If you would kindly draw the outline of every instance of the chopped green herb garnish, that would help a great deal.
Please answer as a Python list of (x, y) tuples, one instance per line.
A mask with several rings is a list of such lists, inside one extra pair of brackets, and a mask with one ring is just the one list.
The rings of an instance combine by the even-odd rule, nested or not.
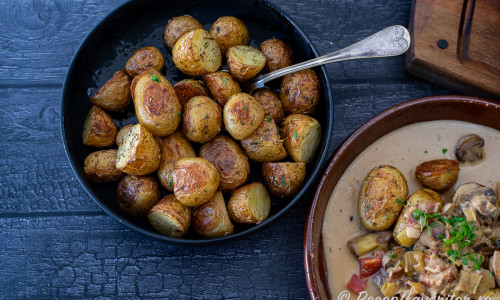
[(402, 205), (404, 205), (404, 199), (402, 198), (398, 198), (397, 197), (396, 202)]
[(247, 107), (245, 106), (243, 106), (244, 110), (247, 111), (248, 111)]
[(160, 78), (155, 74), (151, 74), (151, 79), (155, 82), (159, 83), (160, 82)]
[(173, 181), (174, 180), (170, 179), (169, 184), (170, 187), (173, 187)]
[(227, 79), (228, 78), (224, 78), (222, 81), (224, 85), (226, 85)]
[(208, 41), (204, 43), (204, 48), (207, 48), (208, 44)]
[(273, 118), (271, 115), (267, 120), (269, 122), (271, 122)]
[(449, 149), (443, 148), (442, 151), (443, 154), (446, 154), (448, 150)]
[(295, 131), (293, 137), (296, 139), (298, 139), (298, 133), (299, 132)]
[(423, 152), (426, 154), (429, 152), (426, 150)]
[(365, 209), (366, 209), (367, 212), (370, 208), (370, 205), (367, 205)]
[(389, 217), (389, 215), (385, 215), (385, 218), (388, 219)]
[(250, 124), (251, 125), (253, 126), (253, 121), (251, 121)]
[(181, 112), (178, 112), (177, 115), (178, 118), (182, 117), (181, 116)]
[(286, 186), (286, 184), (284, 180), (284, 178), (282, 178), (281, 182), (282, 186)]
[(397, 257), (397, 254), (391, 254), (390, 257), (394, 259), (395, 258)]
[(207, 113), (205, 116), (205, 119), (209, 119), (209, 115)]

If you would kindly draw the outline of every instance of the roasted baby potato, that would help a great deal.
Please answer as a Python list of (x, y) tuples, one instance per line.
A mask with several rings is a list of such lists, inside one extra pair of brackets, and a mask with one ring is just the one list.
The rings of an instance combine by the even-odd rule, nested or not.
[(128, 174), (135, 175), (145, 175), (153, 172), (158, 169), (160, 161), (160, 148), (158, 143), (150, 132), (140, 124), (135, 124), (125, 136), (121, 145), (119, 146), (116, 159), (116, 168)]
[(218, 104), (208, 97), (204, 96), (196, 96), (186, 103), (182, 115), (182, 132), (189, 141), (203, 143), (208, 141), (215, 137), (222, 129), (222, 110)]
[(93, 105), (91, 108), (86, 118), (82, 134), (83, 144), (87, 146), (93, 146), (102, 148), (111, 146), (115, 143), (115, 139), (118, 131), (117, 128), (112, 119), (106, 112), (97, 106)]
[(259, 50), (254, 48), (250, 46), (242, 45), (230, 47), (227, 53), (227, 64), (229, 71), (238, 81), (243, 82), (247, 80), (256, 76), (264, 67), (266, 63), (266, 57)]
[(140, 74), (134, 79), (135, 85), (133, 90), (135, 111), (140, 124), (156, 136), (165, 136), (174, 132), (180, 123), (181, 112), (182, 108), (180, 104), (174, 89), (166, 78), (148, 70)]
[(458, 160), (443, 159), (434, 160), (425, 162), (417, 166), (415, 173), (417, 180), (424, 186), (430, 188), (439, 192), (443, 192), (447, 190), (455, 184), (458, 178), (459, 171), (460, 169)]
[(239, 19), (235, 17), (229, 16), (224, 16), (217, 19), (212, 25), (209, 32), (214, 38), (221, 50), (222, 55), (225, 55), (228, 49), (233, 46), (240, 45), (247, 45), (250, 41), (250, 35), (248, 30), (244, 22)]
[(181, 158), (176, 161), (172, 170), (172, 174), (174, 187), (174, 193), (179, 201), (184, 205), (188, 207), (192, 207), (204, 204), (213, 197), (219, 185), (219, 179), (217, 170), (213, 164), (202, 158), (193, 157), (195, 158)]
[(301, 162), (267, 162), (262, 164), (262, 175), (267, 186), (274, 195), (281, 197), (289, 197), (294, 195), (301, 187), (306, 175), (306, 164)]
[(188, 232), (191, 219), (191, 208), (184, 206), (174, 195), (170, 194), (161, 199), (149, 212), (148, 217), (149, 222), (155, 229), (161, 233), (171, 237), (179, 238), (183, 236)]
[[(136, 76), (132, 81), (131, 86), (131, 90), (132, 100), (134, 100), (134, 94), (135, 88), (137, 84), (138, 80), (142, 78), (142, 76)], [(150, 76), (155, 75), (158, 77), (162, 76), (164, 75), (160, 72), (154, 69), (148, 69), (147, 72)], [(154, 77), (155, 79), (156, 81), (156, 77)]]
[(321, 140), (321, 128), (319, 123), (315, 118), (300, 114), (290, 114), (283, 120), (281, 131), (281, 138), (284, 140), (285, 148), (294, 161), (299, 162), (309, 163), (315, 156)]
[(207, 238), (215, 238), (225, 236), (233, 233), (234, 229), (233, 225), (230, 220), (222, 193), (223, 192), (217, 191), (213, 197), (207, 202), (193, 209), (192, 222), (193, 227), (198, 234)]
[(280, 98), (285, 112), (292, 114), (313, 114), (319, 102), (320, 94), (320, 84), (315, 72), (311, 69), (307, 69), (286, 75), (281, 82), (280, 91)]
[(265, 119), (269, 121), (270, 117), (278, 124), (281, 122), (284, 116), (284, 110), (280, 100), (277, 94), (270, 90), (266, 88), (262, 88), (253, 92), (252, 95), (259, 103), (263, 109), (265, 115)]
[(208, 96), (208, 92), (204, 85), (202, 81), (191, 79), (185, 79), (174, 85), (175, 91), (181, 105), (182, 106), (191, 99), (196, 96)]
[(124, 110), (132, 100), (131, 95), (131, 80), (129, 76), (122, 70), (121, 70), (114, 73), (114, 74), (97, 92), (90, 100), (91, 103), (98, 106), (107, 111), (115, 112)]
[(402, 208), (405, 200), (408, 195), (408, 188), (406, 180), (404, 176), (397, 168), (387, 165), (382, 165), (372, 169), (367, 175), (360, 188), (358, 199), (358, 215), (362, 224), (366, 229), (379, 231), (387, 229), (393, 224)]
[(244, 184), (248, 179), (250, 171), (250, 166), (247, 158), (238, 144), (233, 140), (226, 136), (220, 135), (201, 146), (199, 156), (212, 163), (217, 169), (219, 177), (219, 190), (225, 192), (229, 192)]
[(227, 207), (230, 218), (235, 222), (240, 223), (259, 223), (265, 220), (269, 216), (271, 205), (271, 200), (265, 186), (259, 182), (255, 182), (239, 188), (232, 194), (228, 202), (228, 206)]
[(231, 97), (224, 107), (223, 116), (225, 128), (231, 135), (234, 139), (239, 140), (246, 138), (258, 127), (263, 120), (264, 116), (264, 111), (258, 102), (251, 96), (245, 93), (237, 93)]
[(241, 92), (241, 89), (239, 85), (228, 72), (224, 72), (220, 71), (206, 75), (203, 78), (204, 82), (208, 89), (212, 98), (222, 107), (226, 104), (230, 97), (235, 94)]
[(84, 165), (83, 169), (85, 174), (88, 179), (94, 182), (110, 182), (118, 180), (125, 174), (115, 167), (115, 162), (117, 151), (113, 149), (109, 149), (107, 150), (103, 150), (91, 153), (86, 157), (84, 161)]
[(180, 71), (189, 76), (200, 76), (215, 72), (221, 67), (222, 59), (220, 49), (213, 37), (206, 31), (202, 29), (196, 29), (183, 35), (176, 43), (172, 51), (172, 57), (174, 63)]
[(119, 147), (123, 142), (123, 140), (126, 135), (132, 128), (132, 127), (137, 124), (130, 124), (123, 127), (123, 128), (119, 130), (116, 136), (115, 142), (116, 140), (116, 145)]
[(163, 32), (164, 41), (165, 47), (171, 51), (178, 40), (180, 38), (185, 34), (193, 30), (198, 29), (202, 29), (203, 27), (201, 23), (193, 17), (189, 15), (185, 15), (183, 16), (175, 17), (170, 20), (166, 25)]
[(160, 72), (164, 69), (164, 57), (158, 49), (154, 47), (144, 47), (134, 52), (132, 56), (127, 61), (124, 69), (127, 74), (132, 78), (136, 76), (142, 72), (148, 69), (154, 69)]
[(266, 66), (265, 67), (266, 71), (270, 72), (292, 65), (292, 60), (293, 52), (290, 46), (283, 41), (275, 38), (272, 38), (267, 40), (260, 44), (259, 49), (267, 58)]
[(281, 140), (277, 127), (273, 119), (268, 120), (264, 120), (254, 132), (253, 132), (247, 137), (241, 140), (241, 144), (246, 154), (251, 160), (259, 162), (264, 162), (277, 161), (286, 158), (288, 155), (283, 145), (283, 140)]
[(140, 218), (146, 217), (151, 208), (157, 203), (161, 195), (159, 186), (156, 180), (151, 176), (139, 176), (127, 175), (121, 179), (117, 187), (117, 200), (120, 207), (128, 214), (135, 217)]

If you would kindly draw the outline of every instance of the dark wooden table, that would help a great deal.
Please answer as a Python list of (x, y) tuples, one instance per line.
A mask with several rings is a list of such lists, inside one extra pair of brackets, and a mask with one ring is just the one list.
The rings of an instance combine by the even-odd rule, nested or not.
[[(303, 227), (313, 190), (282, 218), (262, 231), (237, 241), (206, 247), (188, 247), (162, 243), (131, 231), (103, 213), (79, 184), (65, 156), (60, 133), (60, 105), (61, 89), (68, 66), (78, 46), (91, 29), (108, 13), (125, 0), (102, 1), (98, 0), (2, 0), (0, 12), (0, 153), (2, 161), (0, 167), (0, 298), (56, 298), (85, 297), (243, 299), (282, 298), (308, 298), (303, 266)], [(403, 57), (345, 62), (328, 66), (335, 102), (334, 134), (331, 146), (333, 151), (354, 129), (374, 115), (391, 106), (414, 98), (451, 92), (405, 74)], [(411, 1), (331, 0), (273, 0), (302, 27), (322, 54), (346, 46), (387, 26), (395, 24), (407, 25)]]

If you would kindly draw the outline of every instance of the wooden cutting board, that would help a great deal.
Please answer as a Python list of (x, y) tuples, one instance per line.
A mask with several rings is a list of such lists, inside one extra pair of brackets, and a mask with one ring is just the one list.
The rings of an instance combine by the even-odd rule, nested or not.
[(484, 96), (500, 100), (500, 0), (414, 0), (411, 11), (409, 29), (412, 39), (412, 44), (406, 56), (406, 71), (414, 75), (456, 91), (479, 96)]

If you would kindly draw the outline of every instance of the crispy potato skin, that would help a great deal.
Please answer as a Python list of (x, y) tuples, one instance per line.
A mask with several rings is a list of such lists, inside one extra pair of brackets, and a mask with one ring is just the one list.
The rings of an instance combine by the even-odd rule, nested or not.
[(185, 15), (183, 16), (175, 17), (170, 20), (166, 25), (163, 32), (164, 41), (165, 47), (172, 51), (173, 48), (178, 39), (182, 37), (185, 34), (193, 30), (198, 29), (202, 29), (203, 27), (201, 23), (190, 15)]
[(97, 106), (93, 105), (91, 108), (87, 116), (85, 121), (83, 130), (82, 135), (83, 144), (87, 146), (93, 146), (101, 148), (108, 147), (112, 146), (115, 142), (115, 140), (118, 130), (111, 117), (103, 110)]
[(258, 181), (239, 188), (232, 194), (227, 207), (230, 218), (235, 222), (240, 223), (259, 223), (265, 220), (268, 216), (270, 212), (271, 202), (269, 195), (264, 185)]
[(222, 193), (223, 192), (217, 191), (213, 197), (207, 202), (193, 209), (192, 222), (193, 227), (198, 234), (207, 238), (215, 238), (225, 236), (233, 233), (234, 228), (229, 217)]
[[(143, 76), (137, 76), (132, 80), (131, 87), (131, 92), (132, 100), (134, 100), (134, 95), (135, 87), (137, 86), (137, 82), (144, 76), (146, 76), (146, 74), (143, 74)], [(152, 68), (150, 69), (144, 70), (150, 75), (162, 76), (164, 75), (160, 72)]]
[(225, 192), (229, 192), (244, 184), (248, 179), (250, 171), (250, 166), (247, 158), (238, 144), (233, 140), (226, 136), (220, 135), (201, 146), (199, 156), (212, 163), (217, 169), (219, 177), (219, 190)]
[(142, 72), (148, 69), (154, 69), (160, 72), (164, 69), (164, 57), (158, 49), (154, 47), (144, 47), (134, 52), (132, 56), (127, 61), (124, 69), (127, 74), (128, 75), (133, 78)]
[(231, 97), (224, 107), (223, 114), (223, 118), (226, 129), (234, 139), (239, 140), (243, 139), (249, 136), (252, 132), (256, 130), (264, 118), (264, 111), (258, 102), (251, 96), (245, 93), (237, 93)]
[(235, 17), (229, 16), (224, 16), (217, 19), (212, 25), (209, 31), (216, 41), (219, 46), (221, 50), (222, 55), (225, 55), (228, 49), (233, 46), (240, 45), (247, 45), (250, 41), (250, 35), (248, 30), (244, 22), (239, 19)]
[(132, 128), (132, 127), (137, 124), (130, 124), (123, 127), (123, 128), (118, 131), (115, 141), (116, 141), (116, 145), (119, 147), (123, 142), (123, 140), (126, 135)]
[(282, 124), (281, 133), (281, 137), (284, 141), (285, 149), (294, 161), (309, 163), (314, 158), (320, 143), (321, 137), (321, 128), (319, 122), (315, 119), (306, 115), (298, 114), (292, 114), (285, 117), (285, 118)]
[(315, 72), (311, 69), (307, 69), (286, 75), (281, 82), (280, 91), (280, 98), (284, 109), (287, 113), (296, 114), (311, 114), (315, 111), (319, 101), (320, 95), (320, 84)]
[(174, 132), (180, 123), (181, 112), (182, 108), (180, 104), (174, 89), (165, 77), (146, 71), (136, 77), (134, 91), (134, 105), (136, 114), (140, 124), (147, 128), (150, 132), (156, 136), (165, 136)]
[(265, 68), (266, 71), (270, 72), (292, 65), (292, 60), (293, 52), (291, 47), (283, 41), (275, 38), (272, 38), (267, 40), (260, 44), (259, 49), (262, 53), (266, 56), (267, 60)]
[(191, 99), (196, 96), (208, 96), (208, 92), (207, 90), (201, 81), (192, 79), (185, 79), (174, 85), (174, 86), (178, 99), (182, 106)]
[(219, 185), (219, 178), (217, 170), (213, 164), (202, 158), (194, 157), (196, 158), (181, 158), (176, 161), (172, 169), (172, 173), (174, 188), (174, 193), (179, 201), (184, 205), (188, 207), (192, 207), (200, 205), (210, 200), (214, 195)]
[(97, 92), (90, 100), (91, 103), (98, 106), (107, 111), (116, 112), (125, 110), (125, 109), (132, 100), (131, 93), (131, 80), (129, 76), (122, 70), (121, 70), (114, 73), (114, 74)]
[(447, 190), (453, 186), (457, 181), (460, 169), (458, 160), (442, 159), (425, 162), (417, 166), (415, 173), (417, 180), (424, 186), (430, 188), (439, 192), (443, 192)]
[(191, 208), (184, 206), (174, 195), (170, 194), (161, 199), (149, 212), (148, 219), (151, 225), (159, 232), (168, 236), (179, 238), (185, 235), (189, 229), (191, 218)]
[(261, 122), (261, 123), (257, 129), (247, 137), (241, 140), (241, 144), (247, 156), (253, 161), (262, 162), (277, 161), (286, 158), (288, 154), (283, 146), (283, 142), (280, 138), (277, 127), (273, 119), (269, 119)]
[(185, 104), (182, 116), (182, 131), (188, 140), (194, 142), (203, 143), (208, 141), (215, 137), (222, 129), (222, 110), (219, 105), (206, 96), (196, 96)]
[(113, 149), (109, 149), (107, 150), (103, 150), (91, 153), (85, 158), (84, 163), (84, 172), (87, 178), (94, 182), (110, 182), (119, 180), (124, 174), (115, 167), (115, 162), (117, 151)]
[(252, 95), (259, 103), (263, 109), (265, 115), (265, 119), (269, 119), (269, 115), (274, 119), (275, 123), (279, 124), (283, 120), (284, 114), (284, 110), (281, 101), (276, 93), (266, 88), (262, 88), (253, 92)]
[(262, 172), (264, 180), (271, 193), (280, 197), (289, 197), (294, 195), (301, 187), (306, 175), (306, 164), (301, 162), (268, 162), (262, 164)]
[(204, 82), (208, 89), (212, 98), (222, 107), (226, 104), (230, 97), (235, 94), (241, 92), (241, 89), (239, 85), (233, 78), (230, 73), (226, 72), (219, 71), (214, 73), (208, 74), (203, 77)]
[(227, 54), (227, 64), (229, 71), (234, 78), (241, 82), (246, 81), (256, 76), (264, 67), (266, 63), (266, 57), (259, 50), (247, 45), (237, 45), (239, 46), (234, 46), (228, 49)]
[(135, 217), (140, 218), (146, 217), (150, 209), (157, 203), (160, 198), (160, 191), (157, 181), (151, 176), (139, 176), (127, 175), (121, 179), (117, 187), (117, 200), (120, 207), (128, 214)]
[(361, 222), (364, 227), (369, 230), (374, 230), (378, 231), (387, 229), (393, 224), (403, 207), (402, 201), (397, 199), (406, 199), (408, 192), (407, 182), (403, 175), (398, 169), (388, 165), (381, 165), (371, 170), (367, 175), (360, 188), (358, 199), (358, 213)]

